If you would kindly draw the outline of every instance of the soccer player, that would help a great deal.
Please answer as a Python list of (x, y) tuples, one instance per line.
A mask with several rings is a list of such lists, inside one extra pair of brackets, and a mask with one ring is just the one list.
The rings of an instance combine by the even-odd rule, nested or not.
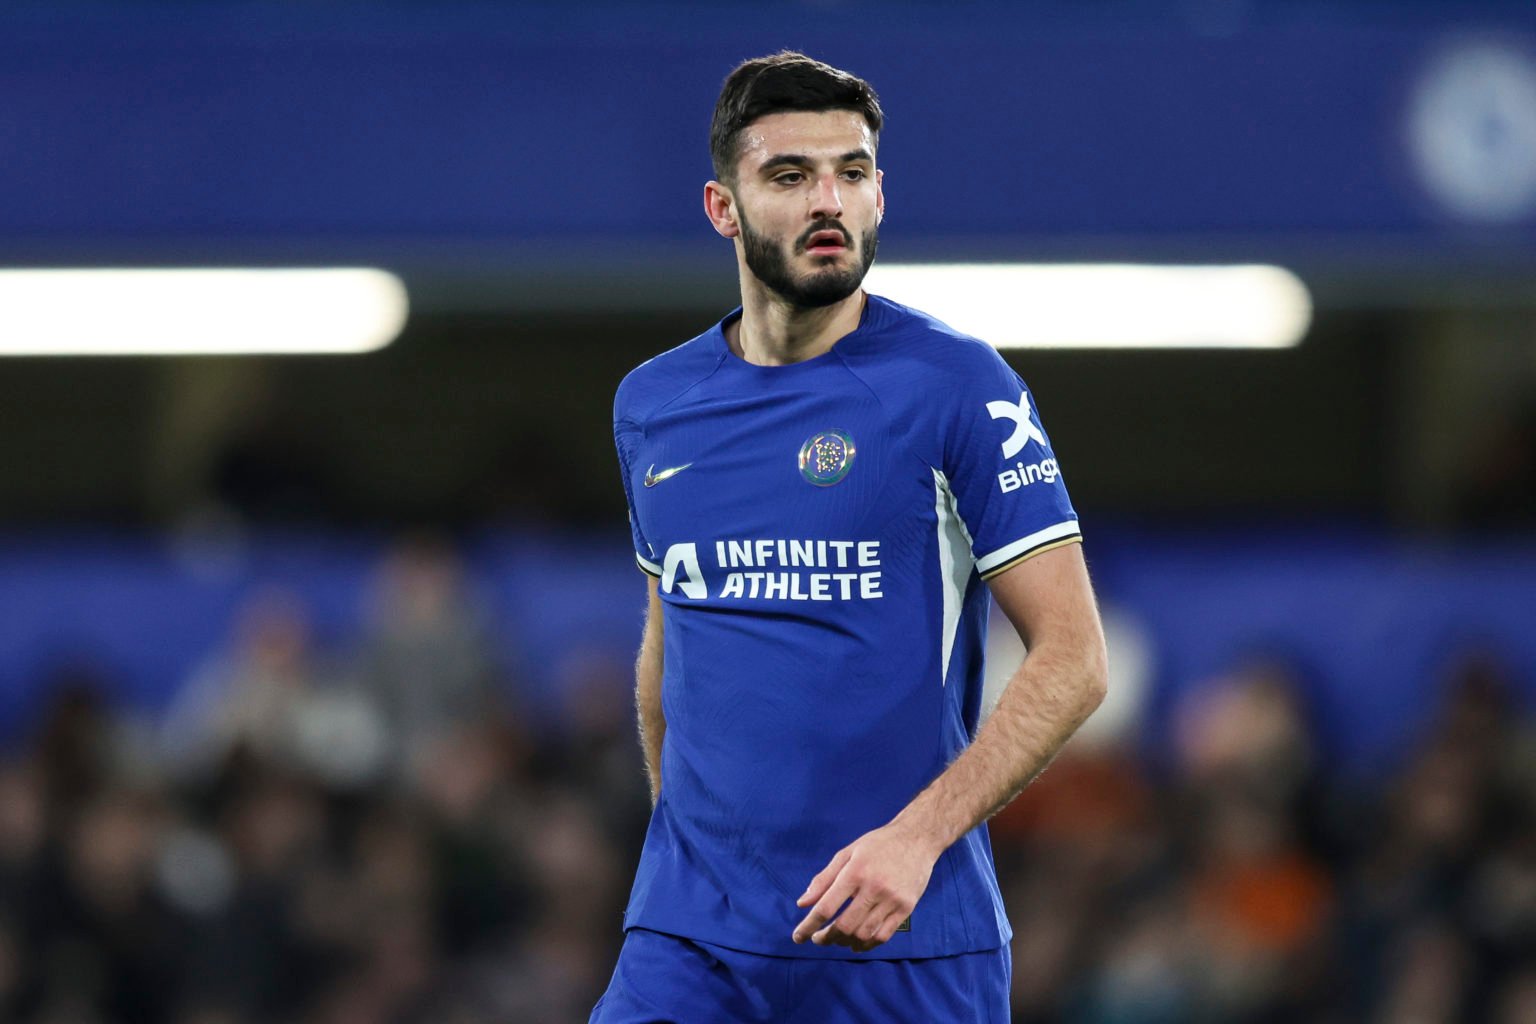
[[(1107, 660), (1074, 512), (1030, 391), (993, 349), (913, 309), (862, 291), (885, 208), (877, 152), (883, 112), (869, 83), (795, 52), (743, 62), (724, 82), (709, 135), (716, 179), (704, 185), (704, 209), (715, 230), (734, 244), (743, 305), (702, 335), (639, 366), (618, 388), (614, 425), (638, 563), (649, 579), (649, 612), (636, 671), (641, 738), (655, 805), (625, 920), (625, 944), (593, 1022), (963, 1022), (1008, 1020), (1009, 937), (984, 823), (1036, 775), (1103, 697)], [(988, 588), (1026, 643), (1029, 653), (978, 731)], [(991, 184), (965, 163), (941, 187), (955, 202), (986, 202)]]

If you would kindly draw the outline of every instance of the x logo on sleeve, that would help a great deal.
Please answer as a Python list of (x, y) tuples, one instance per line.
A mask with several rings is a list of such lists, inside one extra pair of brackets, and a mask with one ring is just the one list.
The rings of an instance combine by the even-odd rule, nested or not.
[(1027, 442), (1032, 440), (1044, 447), (1046, 442), (1043, 433), (1031, 420), (1029, 399), (1027, 391), (1021, 393), (1020, 401), (1016, 404), (1004, 400), (988, 402), (986, 407), (992, 419), (1011, 419), (1015, 425), (1014, 431), (1002, 444), (1002, 453), (1004, 458), (1011, 458), (1024, 448)]

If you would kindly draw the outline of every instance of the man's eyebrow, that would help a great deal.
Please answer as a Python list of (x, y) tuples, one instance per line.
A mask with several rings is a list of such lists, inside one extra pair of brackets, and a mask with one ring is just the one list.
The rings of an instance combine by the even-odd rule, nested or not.
[(803, 154), (780, 154), (769, 159), (760, 166), (759, 171), (766, 172), (779, 166), (808, 166), (811, 160)]
[[(778, 167), (785, 166), (807, 167), (811, 164), (812, 160), (809, 156), (802, 154), (780, 154), (766, 160), (759, 168), (759, 173), (766, 173)], [(873, 157), (867, 149), (862, 148), (842, 154), (838, 159), (838, 163), (849, 163), (862, 161), (873, 163)]]

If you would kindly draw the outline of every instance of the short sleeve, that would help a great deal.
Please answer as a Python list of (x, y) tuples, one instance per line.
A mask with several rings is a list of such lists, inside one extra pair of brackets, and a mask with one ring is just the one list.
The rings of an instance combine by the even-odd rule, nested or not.
[(1080, 540), (1079, 522), (1031, 391), (993, 349), (978, 344), (968, 353), (964, 373), (946, 390), (947, 408), (943, 417), (942, 472), (982, 578), (987, 579), (1047, 549)]
[(635, 448), (640, 438), (640, 430), (634, 423), (616, 418), (614, 429), (616, 446), (623, 484), (636, 561), (639, 567), (649, 575), (659, 578), (662, 574), (662, 568), (655, 560), (654, 549), (643, 535), (635, 509), (632, 465)]

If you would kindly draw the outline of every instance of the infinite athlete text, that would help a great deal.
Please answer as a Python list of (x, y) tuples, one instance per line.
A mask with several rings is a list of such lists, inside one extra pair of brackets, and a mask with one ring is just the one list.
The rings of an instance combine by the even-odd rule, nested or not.
[[(767, 539), (716, 540), (714, 547), (717, 569), (725, 574), (718, 587), (717, 598), (804, 601), (841, 601), (881, 599), (880, 541)], [(666, 594), (678, 591), (692, 600), (709, 597), (711, 586), (703, 571), (696, 543), (681, 543), (669, 545), (664, 558), (661, 588)], [(804, 573), (801, 569), (846, 570)]]

